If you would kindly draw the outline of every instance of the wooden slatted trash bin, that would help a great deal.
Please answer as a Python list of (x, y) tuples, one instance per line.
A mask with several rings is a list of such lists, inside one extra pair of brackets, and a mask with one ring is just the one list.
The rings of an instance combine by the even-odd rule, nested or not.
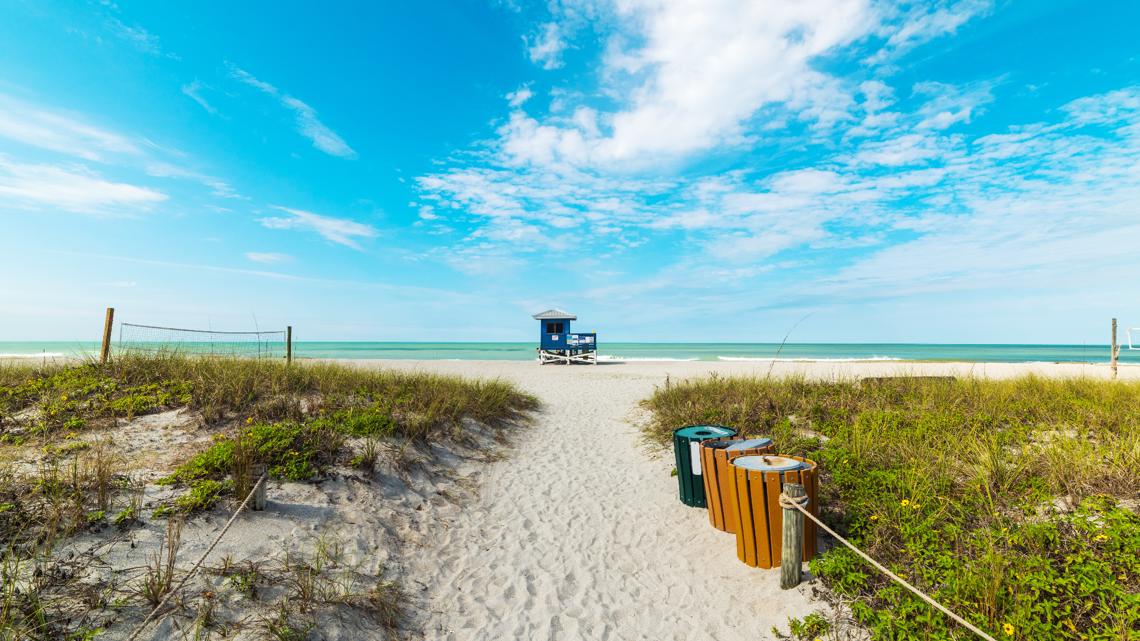
[[(732, 469), (730, 498), (734, 500), (738, 515), (737, 552), (739, 560), (753, 567), (768, 568), (781, 566), (781, 557), (783, 515), (779, 500), (784, 483), (798, 483), (804, 486), (808, 499), (807, 510), (818, 515), (818, 468), (814, 462), (800, 457), (763, 455), (738, 457), (731, 462)], [(804, 519), (803, 561), (811, 560), (816, 552), (816, 525), (808, 519)]]
[(703, 482), (699, 446), (702, 441), (736, 436), (737, 431), (730, 427), (711, 425), (693, 425), (674, 430), (674, 447), (680, 498), (685, 505), (704, 508), (706, 504)]
[(774, 446), (770, 438), (747, 439), (731, 438), (702, 441), (700, 446), (702, 475), (710, 523), (716, 529), (731, 533), (735, 533), (737, 516), (731, 494), (730, 478), (732, 473), (731, 461), (742, 456), (769, 454), (774, 453)]

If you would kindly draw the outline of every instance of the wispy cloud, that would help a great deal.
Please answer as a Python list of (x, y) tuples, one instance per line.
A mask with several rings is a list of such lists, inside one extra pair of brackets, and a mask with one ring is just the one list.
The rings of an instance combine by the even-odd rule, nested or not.
[(157, 56), (164, 56), (174, 60), (181, 60), (181, 57), (176, 54), (164, 51), (161, 46), (159, 37), (138, 25), (128, 25), (118, 18), (113, 16), (108, 18), (106, 22), (108, 30), (115, 36), (128, 43), (141, 52)]
[(209, 87), (198, 80), (196, 80), (181, 87), (181, 92), (195, 102), (210, 114), (218, 114), (217, 109), (212, 106), (201, 94), (201, 90)]
[(154, 189), (106, 179), (84, 167), (17, 163), (0, 154), (0, 201), (19, 207), (37, 209), (52, 207), (76, 213), (107, 215), (121, 215), (144, 211), (168, 199), (167, 195)]
[(327, 154), (343, 158), (352, 159), (357, 157), (356, 152), (334, 131), (319, 120), (316, 110), (306, 103), (279, 90), (276, 86), (258, 79), (246, 71), (230, 63), (229, 68), (232, 77), (243, 83), (277, 99), (284, 107), (293, 112), (298, 133), (310, 140), (315, 148)]
[(250, 261), (265, 264), (278, 264), (292, 261), (293, 257), (287, 254), (271, 252), (247, 252), (243, 255)]
[(376, 237), (379, 232), (372, 226), (347, 219), (326, 216), (302, 210), (278, 206), (273, 206), (274, 209), (287, 213), (288, 217), (268, 217), (257, 220), (265, 227), (271, 229), (285, 229), (311, 231), (330, 241), (356, 249), (361, 249), (357, 239), (366, 239)]
[(903, 12), (888, 2), (879, 6), (885, 20), (879, 32), (888, 37), (883, 46), (867, 59), (867, 64), (878, 64), (901, 55), (919, 45), (942, 36), (955, 33), (964, 24), (990, 10), (992, 6), (992, 0), (949, 0), (944, 2), (916, 3)]
[(105, 161), (116, 155), (138, 155), (142, 153), (136, 141), (115, 131), (92, 124), (81, 116), (48, 109), (0, 94), (0, 136), (28, 145), (88, 160)]
[(194, 171), (167, 162), (156, 161), (147, 163), (145, 169), (146, 175), (165, 178), (176, 178), (196, 181), (210, 188), (213, 196), (223, 198), (248, 200), (248, 198), (240, 194), (228, 183), (216, 177)]

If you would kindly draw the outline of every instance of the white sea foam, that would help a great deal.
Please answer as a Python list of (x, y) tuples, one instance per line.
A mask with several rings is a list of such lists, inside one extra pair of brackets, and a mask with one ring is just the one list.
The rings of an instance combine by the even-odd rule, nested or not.
[(56, 352), (41, 352), (39, 353), (0, 353), (0, 359), (29, 359), (52, 358), (60, 358), (65, 356), (65, 354)]
[(662, 357), (626, 357), (602, 354), (598, 356), (598, 361), (640, 362), (687, 362), (700, 360), (696, 357), (684, 358)]
[(905, 360), (897, 357), (881, 356), (839, 358), (819, 358), (807, 357), (785, 358), (753, 357), (717, 356), (717, 360), (728, 362), (842, 362), (894, 361), (900, 361)]

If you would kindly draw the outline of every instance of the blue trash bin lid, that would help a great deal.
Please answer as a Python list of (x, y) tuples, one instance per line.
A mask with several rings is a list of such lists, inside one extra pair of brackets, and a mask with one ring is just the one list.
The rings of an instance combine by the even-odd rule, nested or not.
[(728, 427), (712, 425), (696, 425), (684, 427), (674, 431), (676, 435), (686, 438), (699, 438), (703, 439), (712, 438), (721, 438), (736, 435), (736, 430)]
[(773, 471), (780, 472), (796, 470), (806, 467), (801, 461), (787, 457), (780, 456), (760, 455), (753, 456), (745, 456), (734, 459), (731, 463), (735, 466), (751, 470), (764, 471)]
[(735, 451), (742, 450), (765, 447), (771, 445), (772, 441), (770, 438), (758, 438), (756, 439), (751, 439), (734, 442), (726, 448), (726, 451)]

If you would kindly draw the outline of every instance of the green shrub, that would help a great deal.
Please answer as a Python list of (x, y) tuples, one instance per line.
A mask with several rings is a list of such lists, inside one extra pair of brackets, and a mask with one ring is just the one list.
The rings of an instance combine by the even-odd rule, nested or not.
[[(650, 442), (667, 444), (672, 428), (704, 421), (737, 427), (745, 435), (771, 435), (782, 452), (808, 456), (821, 464), (821, 513), (835, 530), (946, 606), (1001, 639), (1124, 640), (1140, 636), (1140, 517), (1117, 502), (1140, 495), (1140, 394), (1139, 384), (1082, 379), (1056, 380), (1028, 377), (1005, 381), (969, 379), (948, 382), (917, 379), (866, 382), (712, 377), (668, 386), (643, 403), (653, 414), (644, 431)], [(958, 640), (963, 630), (839, 545), (811, 561), (812, 572), (837, 592), (853, 598), (852, 613), (878, 639)]]

